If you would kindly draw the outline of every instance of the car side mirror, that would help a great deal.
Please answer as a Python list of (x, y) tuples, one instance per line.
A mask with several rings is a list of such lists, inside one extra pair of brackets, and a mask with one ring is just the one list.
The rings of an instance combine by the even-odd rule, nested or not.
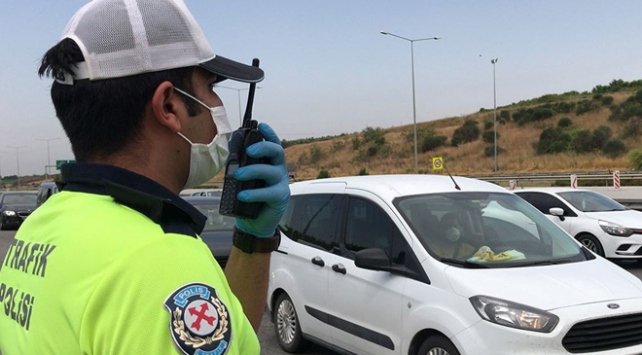
[(557, 207), (553, 207), (549, 209), (549, 213), (552, 215), (559, 217), (562, 222), (565, 218), (564, 217), (564, 210), (561, 208)]
[(390, 260), (386, 254), (382, 249), (376, 248), (368, 248), (358, 251), (355, 255), (355, 265), (361, 268), (373, 270), (389, 270), (391, 264)]
[(421, 280), (420, 276), (414, 271), (402, 265), (393, 265), (385, 252), (379, 248), (367, 248), (355, 253), (355, 265), (360, 268), (377, 271), (386, 271), (398, 275), (409, 277), (414, 279)]

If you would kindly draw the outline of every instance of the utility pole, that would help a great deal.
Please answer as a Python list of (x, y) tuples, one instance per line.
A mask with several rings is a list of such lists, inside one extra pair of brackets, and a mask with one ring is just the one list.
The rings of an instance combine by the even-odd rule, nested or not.
[(48, 169), (51, 165), (50, 150), (50, 142), (53, 141), (61, 139), (59, 138), (46, 138), (42, 139), (35, 139), (38, 141), (45, 141), (47, 145), (47, 164), (45, 168), (45, 177), (48, 178)]

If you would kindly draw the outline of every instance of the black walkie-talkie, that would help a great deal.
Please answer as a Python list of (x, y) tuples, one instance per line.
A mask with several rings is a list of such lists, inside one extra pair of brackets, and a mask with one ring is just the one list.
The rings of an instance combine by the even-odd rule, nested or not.
[[(237, 195), (240, 191), (247, 189), (262, 188), (265, 184), (263, 180), (238, 181), (233, 178), (233, 173), (239, 168), (247, 165), (259, 163), (269, 163), (269, 159), (254, 159), (246, 155), (246, 148), (253, 144), (264, 140), (263, 136), (257, 129), (258, 124), (256, 120), (252, 120), (252, 110), (256, 83), (251, 83), (249, 88), (247, 105), (243, 120), (242, 126), (232, 133), (229, 143), (229, 156), (227, 160), (224, 180), (224, 184), (220, 203), (219, 212), (223, 215), (253, 219), (257, 217), (264, 204), (263, 202), (251, 203), (246, 203), (238, 200)], [(254, 58), (252, 62), (252, 66), (259, 67), (259, 59)]]

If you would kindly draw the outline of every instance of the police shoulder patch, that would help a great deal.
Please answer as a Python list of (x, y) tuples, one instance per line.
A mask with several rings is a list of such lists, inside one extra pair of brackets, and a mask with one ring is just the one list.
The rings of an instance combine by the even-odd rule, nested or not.
[(227, 308), (218, 297), (215, 289), (210, 286), (199, 283), (192, 283), (180, 287), (169, 296), (164, 303), (170, 314), (170, 332), (175, 343), (185, 355), (222, 355), (226, 353), (230, 345), (231, 331), (231, 321), (229, 317)]

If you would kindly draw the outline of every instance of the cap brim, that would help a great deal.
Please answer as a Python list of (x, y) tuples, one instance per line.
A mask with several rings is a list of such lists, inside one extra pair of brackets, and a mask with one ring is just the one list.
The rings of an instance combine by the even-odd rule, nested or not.
[(264, 77), (264, 73), (262, 69), (253, 66), (240, 63), (218, 55), (217, 54), (214, 58), (206, 62), (200, 63), (199, 66), (204, 69), (218, 75), (220, 77), (218, 81), (229, 79), (242, 82), (253, 83), (260, 82)]

